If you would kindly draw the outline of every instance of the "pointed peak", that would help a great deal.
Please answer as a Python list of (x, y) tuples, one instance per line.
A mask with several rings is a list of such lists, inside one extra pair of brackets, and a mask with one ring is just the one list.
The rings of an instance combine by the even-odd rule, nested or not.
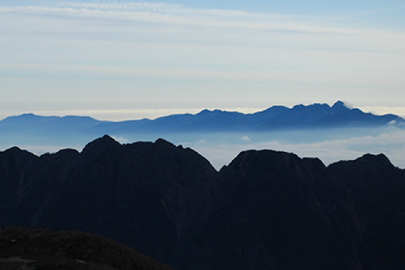
[(15, 154), (15, 153), (19, 153), (23, 152), (23, 150), (16, 146), (14, 146), (4, 151), (4, 153)]
[(87, 144), (83, 150), (83, 154), (84, 152), (93, 151), (102, 151), (116, 147), (121, 146), (121, 144), (108, 135), (104, 135), (104, 136), (93, 141)]
[(28, 156), (37, 157), (36, 155), (26, 150), (24, 150), (16, 146), (14, 146), (4, 151), (3, 153), (14, 155), (18, 155), (19, 156), (23, 155)]
[(275, 114), (279, 114), (288, 110), (289, 110), (289, 108), (285, 106), (279, 105), (275, 105), (273, 106), (268, 108), (262, 111), (259, 111), (254, 113), (252, 113), (257, 115), (262, 114), (267, 114), (271, 113)]
[(9, 152), (8, 151), (10, 152), (23, 151), (22, 149), (17, 146), (13, 146), (13, 147), (8, 148), (10, 149), (5, 150), (5, 152)]
[(209, 113), (212, 111), (208, 109), (203, 109), (200, 113)]
[(102, 137), (95, 140), (98, 141), (96, 140), (103, 141), (108, 142), (106, 141), (113, 142), (117, 143), (117, 141), (110, 136), (106, 134)]
[(341, 108), (349, 109), (349, 108), (343, 101), (339, 100), (336, 102), (335, 102), (333, 106), (332, 107), (332, 108), (337, 109), (343, 109)]
[(157, 146), (170, 147), (174, 147), (174, 145), (168, 141), (164, 140), (166, 139), (159, 138), (153, 143)]

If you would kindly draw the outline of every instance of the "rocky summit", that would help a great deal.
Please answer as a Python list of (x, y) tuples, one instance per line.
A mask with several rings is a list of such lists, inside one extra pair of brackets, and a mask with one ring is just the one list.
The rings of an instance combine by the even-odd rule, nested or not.
[(217, 172), (206, 159), (191, 149), (176, 146), (162, 139), (153, 142), (140, 142), (122, 145), (107, 135), (88, 144), (82, 152), (66, 149), (53, 154), (38, 156), (15, 147), (0, 153), (0, 225), (7, 227), (18, 226), (80, 231), (110, 238), (134, 248), (145, 255), (155, 258), (179, 270), (216, 269), (227, 270), (266, 269), (405, 269), (405, 171), (393, 166), (384, 155), (365, 155), (355, 160), (338, 162), (327, 167), (318, 158), (301, 158), (294, 154), (267, 150), (242, 152), (228, 165)]

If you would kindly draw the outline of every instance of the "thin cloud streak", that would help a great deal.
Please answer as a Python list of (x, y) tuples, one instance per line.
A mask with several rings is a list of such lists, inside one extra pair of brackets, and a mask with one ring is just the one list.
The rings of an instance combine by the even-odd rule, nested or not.
[[(240, 71), (219, 70), (211, 70), (204, 68), (184, 69), (172, 68), (138, 68), (111, 66), (69, 65), (41, 64), (30, 64), (0, 63), (0, 70), (34, 70), (38, 71), (42, 70), (48, 74), (58, 71), (68, 74), (85, 75), (100, 77), (107, 81), (110, 76), (112, 81), (120, 81), (123, 77), (134, 78), (138, 77), (143, 78), (190, 79), (231, 80), (235, 82), (242, 81), (267, 82), (287, 82), (292, 83), (294, 82), (303, 84), (310, 83), (315, 81), (319, 84), (324, 83), (339, 85), (351, 85), (366, 86), (371, 88), (386, 87), (395, 87), (400, 85), (383, 78), (376, 77), (370, 82), (366, 76), (362, 81), (360, 75), (349, 77), (347, 73), (325, 74), (322, 77), (318, 76), (324, 72), (313, 73), (304, 71), (298, 74), (292, 74), (277, 70), (271, 71), (266, 70), (260, 71), (251, 71), (244, 69)], [(23, 78), (19, 79), (15, 78), (0, 78), (0, 80), (7, 81), (31, 81)], [(41, 81), (40, 79), (36, 78), (32, 81)], [(52, 79), (48, 81), (58, 81)], [(44, 83), (48, 80), (43, 79)], [(404, 82), (405, 76), (402, 80)]]
[[(344, 18), (270, 14), (228, 10), (196, 9), (178, 5), (156, 3), (90, 4), (48, 2), (43, 6), (0, 6), (0, 31), (2, 38), (0, 45), (0, 86), (4, 91), (3, 100), (15, 100), (6, 106), (10, 108), (27, 105), (29, 95), (41, 107), (52, 111), (51, 96), (62, 110), (71, 110), (81, 104), (92, 104), (93, 109), (97, 102), (111, 103), (111, 108), (117, 108), (125, 102), (140, 100), (137, 104), (147, 104), (154, 108), (170, 100), (183, 107), (265, 107), (276, 103), (288, 105), (304, 102), (333, 102), (342, 98), (356, 102), (360, 106), (402, 106), (399, 102), (405, 80), (403, 74), (405, 59), (405, 32), (386, 29), (364, 28), (347, 25)], [(374, 97), (373, 103), (359, 103), (371, 90)], [(63, 94), (66, 90), (73, 91), (74, 95)], [(17, 89), (22, 94), (17, 98), (14, 93)], [(98, 90), (97, 97), (90, 92)], [(115, 93), (111, 100), (111, 92)], [(382, 100), (382, 104), (375, 103)]]
[[(403, 33), (388, 32), (375, 29), (369, 29), (316, 26), (300, 21), (307, 18), (266, 14), (255, 14), (241, 11), (223, 10), (207, 10), (189, 9), (179, 5), (138, 3), (126, 4), (89, 4), (67, 3), (67, 7), (20, 6), (12, 7), (0, 7), (0, 13), (28, 16), (35, 15), (43, 19), (50, 18), (53, 20), (66, 20), (74, 18), (85, 19), (92, 19), (97, 18), (141, 22), (190, 26), (230, 28), (282, 32), (317, 34), (354, 35), (361, 35), (379, 37), (404, 37)], [(295, 23), (293, 19), (301, 20)], [(55, 19), (57, 15), (60, 19)]]

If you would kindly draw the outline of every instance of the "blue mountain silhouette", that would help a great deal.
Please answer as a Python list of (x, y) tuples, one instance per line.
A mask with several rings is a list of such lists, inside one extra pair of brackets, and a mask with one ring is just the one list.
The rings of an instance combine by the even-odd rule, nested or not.
[(120, 134), (151, 132), (233, 132), (248, 131), (253, 132), (257, 131), (290, 130), (353, 127), (375, 127), (387, 125), (401, 125), (405, 122), (403, 118), (393, 114), (379, 115), (363, 112), (359, 109), (347, 107), (342, 101), (338, 101), (332, 107), (327, 104), (297, 105), (291, 108), (280, 106), (274, 106), (262, 111), (250, 114), (218, 110), (204, 110), (196, 114), (180, 114), (164, 116), (153, 120), (145, 119), (116, 122), (108, 121), (101, 121), (85, 116), (67, 116), (63, 117), (51, 116), (40, 116), (32, 114), (25, 114), (17, 116), (12, 116), (0, 121), (0, 130), (1, 134), (38, 135), (44, 136), (63, 135), (85, 135)]

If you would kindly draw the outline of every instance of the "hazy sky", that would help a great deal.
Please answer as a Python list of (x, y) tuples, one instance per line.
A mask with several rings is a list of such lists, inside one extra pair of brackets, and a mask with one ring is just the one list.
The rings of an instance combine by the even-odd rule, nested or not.
[(378, 112), (391, 112), (405, 115), (405, 4), (404, 0), (370, 1), (233, 1), (229, 0), (205, 1), (176, 0), (135, 2), (117, 1), (32, 1), (1, 0), (0, 8), (0, 118), (28, 112), (47, 115), (85, 114), (100, 119), (120, 120), (150, 117), (179, 112), (196, 112), (203, 108), (235, 109), (251, 112), (279, 104), (289, 106), (300, 103), (309, 104), (317, 102), (333, 103), (337, 100), (344, 100), (355, 106)]

